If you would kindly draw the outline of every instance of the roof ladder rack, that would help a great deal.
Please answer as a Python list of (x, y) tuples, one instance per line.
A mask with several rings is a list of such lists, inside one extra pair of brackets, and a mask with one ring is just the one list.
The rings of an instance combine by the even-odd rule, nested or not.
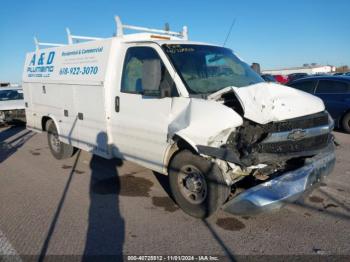
[(117, 36), (123, 36), (124, 34), (124, 29), (128, 29), (133, 30), (147, 32), (158, 33), (167, 35), (180, 37), (184, 39), (184, 40), (188, 40), (188, 30), (187, 26), (183, 26), (183, 30), (180, 32), (176, 32), (164, 30), (154, 29), (143, 27), (128, 25), (123, 25), (119, 16), (115, 16), (115, 20), (117, 27)]
[(101, 40), (104, 38), (92, 37), (84, 36), (72, 35), (69, 29), (70, 28), (66, 28), (67, 35), (68, 39), (68, 44), (73, 44), (74, 42), (74, 40), (88, 40), (86, 41), (93, 40)]
[[(122, 23), (119, 16), (115, 16), (115, 20), (117, 28), (117, 32), (116, 35), (122, 37), (124, 34), (124, 29), (126, 29), (145, 32), (157, 33), (165, 35), (179, 37), (185, 40), (188, 40), (188, 30), (187, 26), (183, 26), (183, 28), (181, 32), (177, 32), (166, 30), (155, 29), (143, 27), (128, 25), (122, 24)], [(101, 40), (104, 38), (94, 37), (82, 36), (76, 35), (72, 35), (69, 29), (70, 28), (66, 28), (67, 36), (68, 40), (68, 44), (74, 44), (74, 42), (79, 42), (79, 40), (93, 41), (97, 40)], [(37, 38), (35, 36), (34, 39), (35, 44), (36, 48), (36, 51), (40, 49), (41, 45), (42, 46), (56, 47), (65, 46), (65, 44), (51, 43), (43, 42), (39, 42)]]
[(34, 42), (36, 47), (36, 50), (37, 52), (40, 48), (40, 46), (46, 46), (55, 47), (64, 46), (65, 44), (49, 43), (43, 42), (39, 42), (37, 38), (35, 36), (34, 38)]

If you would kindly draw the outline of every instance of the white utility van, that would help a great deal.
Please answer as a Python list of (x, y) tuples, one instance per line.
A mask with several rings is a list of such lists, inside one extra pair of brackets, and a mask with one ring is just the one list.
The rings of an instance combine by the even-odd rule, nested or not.
[[(181, 33), (124, 25), (116, 16), (117, 32), (115, 37), (104, 39), (72, 35), (67, 28), (68, 44), (60, 45), (36, 42), (37, 50), (27, 54), (23, 74), (23, 84), (26, 106), (27, 128), (39, 131), (47, 131), (49, 146), (53, 155), (58, 159), (72, 157), (75, 147), (106, 158), (119, 158), (131, 161), (158, 172), (168, 175), (173, 198), (184, 211), (195, 217), (207, 217), (220, 208), (232, 213), (245, 214), (278, 208), (286, 202), (296, 200), (330, 173), (335, 163), (332, 134), (333, 122), (319, 98), (286, 86), (266, 82), (228, 48), (209, 44), (189, 41), (186, 26)], [(143, 31), (135, 34), (124, 34), (125, 29)], [(41, 49), (42, 45), (51, 45), (51, 48)]]

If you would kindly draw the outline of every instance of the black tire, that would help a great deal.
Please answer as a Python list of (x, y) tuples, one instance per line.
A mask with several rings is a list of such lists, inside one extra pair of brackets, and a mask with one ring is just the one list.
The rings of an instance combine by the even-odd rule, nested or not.
[(350, 133), (350, 112), (349, 112), (346, 114), (345, 115), (342, 120), (342, 126), (343, 130), (347, 133)]
[(51, 152), (54, 157), (59, 160), (69, 158), (73, 156), (74, 152), (74, 148), (72, 145), (66, 144), (60, 141), (59, 141), (57, 129), (53, 121), (49, 120), (47, 124), (47, 134), (48, 144)]
[[(169, 183), (173, 197), (179, 206), (188, 214), (194, 217), (200, 218), (204, 218), (208, 217), (217, 211), (217, 210), (227, 199), (230, 192), (230, 188), (226, 183), (220, 169), (216, 164), (211, 162), (206, 159), (194, 154), (188, 150), (183, 150), (175, 155), (169, 166)], [(206, 193), (199, 196), (198, 203), (194, 203), (196, 199), (192, 199), (197, 193), (190, 197), (183, 193), (185, 191), (192, 193), (184, 184), (190, 183), (192, 182), (187, 182), (192, 175), (191, 171), (187, 172), (183, 168), (192, 168), (194, 173), (201, 172), (200, 176), (205, 180), (204, 186), (206, 186)], [(186, 179), (182, 179), (185, 173)], [(184, 171), (186, 172), (179, 172)]]

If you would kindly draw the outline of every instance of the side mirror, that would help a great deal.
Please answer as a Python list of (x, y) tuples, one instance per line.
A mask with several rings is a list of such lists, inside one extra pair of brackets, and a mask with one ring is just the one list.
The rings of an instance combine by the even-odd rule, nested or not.
[(160, 96), (160, 92), (161, 72), (161, 61), (158, 59), (148, 59), (143, 61), (142, 72), (142, 82), (143, 94), (147, 96)]

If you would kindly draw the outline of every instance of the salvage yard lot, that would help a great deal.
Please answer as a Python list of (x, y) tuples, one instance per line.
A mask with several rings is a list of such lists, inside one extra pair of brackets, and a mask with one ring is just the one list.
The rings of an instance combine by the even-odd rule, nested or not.
[(15, 252), (21, 255), (109, 255), (116, 254), (137, 255), (228, 255), (232, 256), (244, 254), (343, 254), (350, 255), (350, 135), (335, 132), (338, 143), (336, 168), (331, 176), (302, 203), (292, 204), (276, 212), (262, 214), (255, 216), (234, 216), (221, 211), (204, 221), (193, 218), (182, 212), (168, 196), (167, 177), (151, 171), (126, 161), (105, 160), (85, 152), (78, 152), (72, 159), (57, 161), (50, 155), (45, 133), (37, 134), (20, 127), (0, 127), (0, 254)]

